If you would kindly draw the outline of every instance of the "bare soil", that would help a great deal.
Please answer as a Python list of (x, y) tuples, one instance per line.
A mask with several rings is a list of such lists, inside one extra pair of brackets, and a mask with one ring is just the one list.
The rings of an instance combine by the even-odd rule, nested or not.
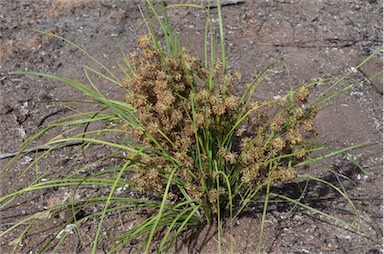
[[(51, 0), (2, 0), (0, 11), (0, 113), (1, 135), (0, 154), (16, 151), (24, 140), (54, 120), (79, 111), (90, 110), (84, 106), (65, 106), (51, 101), (82, 98), (80, 92), (58, 82), (32, 76), (10, 75), (9, 71), (34, 71), (67, 76), (86, 83), (82, 67), (86, 65), (93, 66), (92, 61), (79, 50), (65, 42), (36, 32), (35, 30), (52, 32), (76, 43), (109, 68), (118, 72), (118, 64), (123, 62), (119, 44), (126, 53), (136, 48), (138, 35), (146, 33), (146, 27), (137, 6), (140, 0)], [(295, 87), (325, 78), (343, 74), (353, 69), (383, 43), (382, 2), (375, 0), (325, 0), (321, 1), (303, 0), (248, 0), (243, 3), (222, 6), (229, 70), (239, 69), (248, 82), (283, 50), (279, 60), (285, 62), (291, 72), (289, 77), (283, 64), (276, 65), (268, 73), (257, 95), (260, 99), (269, 99), (288, 92), (291, 81)], [(271, 205), (267, 214), (262, 253), (382, 253), (383, 221), (382, 185), (383, 179), (382, 113), (383, 107), (382, 51), (348, 79), (342, 82), (341, 87), (356, 84), (353, 89), (335, 98), (319, 114), (315, 122), (320, 132), (317, 141), (338, 148), (368, 141), (366, 146), (349, 152), (349, 156), (357, 161), (369, 175), (365, 176), (346, 157), (335, 157), (326, 164), (305, 170), (344, 189), (356, 206), (368, 236), (361, 236), (341, 224), (307, 210), (286, 205)], [(67, 162), (76, 159), (85, 163), (97, 159), (109, 151), (103, 147), (92, 149), (89, 154), (76, 155), (76, 147), (65, 147), (46, 155), (39, 168), (27, 173), (12, 187), (13, 179), (42, 153), (26, 155), (1, 177), (1, 196), (26, 185), (35, 179), (34, 173), (43, 174), (45, 169), (55, 165), (59, 168), (56, 177), (71, 173), (73, 162)], [(53, 188), (27, 193), (0, 209), (0, 233), (27, 216), (59, 202), (69, 195), (65, 188)], [(310, 182), (303, 202), (330, 215), (356, 223), (356, 217), (347, 200), (326, 185)], [(189, 8), (170, 9), (170, 17), (179, 30), (182, 42), (197, 54), (203, 56), (205, 14), (200, 10)], [(262, 207), (256, 204), (235, 220), (235, 253), (255, 253), (258, 241)], [(179, 241), (172, 251), (187, 253), (217, 253), (217, 229), (208, 225), (193, 235)], [(16, 253), (37, 253), (47, 239), (67, 218), (61, 214), (16, 246)], [(59, 248), (58, 253), (88, 253), (97, 222), (91, 221), (79, 228), (83, 237), (80, 242), (75, 233), (68, 237)], [(7, 253), (14, 247), (17, 237), (26, 228), (20, 228), (0, 239), (0, 253)], [(97, 86), (112, 98), (123, 99), (125, 91), (101, 79)], [(275, 187), (274, 191), (296, 198), (300, 195), (299, 188), (306, 182), (299, 182)], [(223, 253), (229, 253), (229, 232), (223, 232)], [(312, 94), (320, 94), (329, 84), (323, 83), (312, 89)], [(96, 190), (79, 190), (79, 196), (85, 197)], [(211, 9), (213, 22), (217, 22), (217, 9)], [(99, 246), (99, 253), (108, 252), (108, 246)], [(43, 137), (39, 144), (55, 136), (51, 132), (47, 137)], [(11, 158), (0, 159), (1, 169)], [(91, 169), (97, 171), (109, 166), (102, 164)], [(343, 175), (330, 174), (329, 168)], [(127, 246), (126, 253), (135, 249)], [(182, 1), (171, 0), (168, 4)]]

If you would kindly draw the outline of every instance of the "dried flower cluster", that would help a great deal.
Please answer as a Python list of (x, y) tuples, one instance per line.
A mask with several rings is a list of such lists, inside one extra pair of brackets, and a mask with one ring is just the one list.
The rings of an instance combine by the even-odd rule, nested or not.
[[(213, 77), (210, 78), (211, 69), (203, 64), (201, 59), (191, 54), (185, 49), (180, 50), (177, 56), (170, 56), (152, 45), (151, 37), (147, 35), (139, 39), (140, 53), (131, 53), (129, 57), (133, 75), (124, 78), (122, 83), (127, 89), (126, 100), (137, 110), (136, 114), (138, 125), (127, 128), (135, 140), (152, 152), (137, 159), (137, 163), (133, 165), (137, 170), (132, 180), (136, 183), (137, 189), (143, 191), (152, 190), (163, 192), (167, 182), (167, 177), (175, 169), (175, 177), (184, 187), (190, 197), (206, 201), (215, 208), (218, 195), (224, 196), (228, 194), (224, 185), (217, 188), (215, 180), (216, 176), (212, 170), (214, 162), (223, 167), (225, 172), (239, 172), (241, 177), (237, 180), (246, 184), (263, 184), (267, 179), (287, 181), (295, 177), (295, 172), (292, 167), (298, 161), (308, 156), (308, 146), (303, 141), (305, 133), (317, 134), (312, 121), (317, 112), (312, 108), (303, 107), (309, 96), (308, 91), (304, 86), (296, 91), (295, 104), (285, 97), (276, 102), (249, 103), (234, 94), (234, 84), (241, 79), (240, 73), (224, 74), (219, 60), (213, 68)], [(166, 152), (169, 156), (158, 156), (157, 151)], [(179, 193), (171, 192), (171, 197), (178, 198)], [(208, 191), (204, 191), (203, 184), (209, 185)], [(273, 107), (277, 113), (271, 116), (268, 112), (273, 112)], [(229, 137), (231, 142), (222, 142)], [(239, 124), (241, 117), (243, 121)], [(208, 81), (213, 78), (213, 82)]]
[(248, 134), (241, 134), (238, 152), (234, 154), (226, 150), (226, 158), (232, 158), (228, 162), (235, 160), (238, 162), (236, 166), (241, 171), (242, 177), (241, 181), (244, 183), (255, 183), (261, 186), (266, 181), (289, 181), (296, 177), (296, 170), (292, 167), (302, 160), (307, 158), (313, 145), (304, 141), (309, 135), (316, 136), (317, 132), (313, 125), (313, 120), (317, 113), (317, 109), (313, 107), (305, 108), (303, 106), (306, 102), (309, 95), (308, 91), (305, 87), (301, 87), (296, 92), (296, 97), (294, 102), (289, 102), (286, 97), (280, 99), (275, 103), (268, 106), (270, 112), (278, 112), (270, 116), (264, 113), (262, 108), (256, 104), (254, 107), (261, 109), (256, 111), (246, 120)]

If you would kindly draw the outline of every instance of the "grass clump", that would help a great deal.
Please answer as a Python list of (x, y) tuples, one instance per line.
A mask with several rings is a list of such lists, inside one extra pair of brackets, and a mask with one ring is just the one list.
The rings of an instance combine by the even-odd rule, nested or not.
[[(294, 89), (292, 85), (289, 92), (277, 99), (262, 101), (255, 100), (255, 95), (269, 65), (241, 93), (237, 91), (238, 85), (243, 83), (240, 72), (227, 73), (221, 16), (219, 15), (221, 58), (216, 60), (215, 35), (209, 20), (209, 9), (205, 9), (208, 15), (205, 38), (210, 41), (211, 48), (206, 50), (204, 59), (194, 55), (179, 42), (177, 34), (169, 22), (166, 9), (181, 5), (167, 6), (160, 4), (158, 10), (147, 0), (148, 11), (151, 17), (147, 21), (149, 35), (140, 36), (138, 43), (140, 50), (132, 52), (125, 58), (126, 65), (121, 67), (125, 77), (119, 79), (103, 65), (73, 43), (69, 42), (90, 57), (104, 72), (87, 67), (83, 69), (90, 86), (69, 79), (41, 73), (26, 73), (50, 78), (63, 82), (81, 91), (91, 99), (84, 102), (104, 106), (100, 111), (77, 114), (54, 123), (28, 139), (19, 154), (0, 171), (5, 173), (29, 145), (52, 129), (57, 128), (69, 129), (46, 143), (53, 147), (33, 161), (15, 182), (33, 167), (38, 168), (39, 161), (55, 147), (68, 142), (82, 142), (84, 150), (99, 144), (113, 148), (117, 152), (85, 165), (78, 170), (60, 179), (47, 179), (51, 172), (47, 172), (25, 187), (0, 197), (1, 207), (6, 207), (15, 198), (28, 192), (57, 187), (72, 187), (73, 197), (81, 187), (90, 186), (106, 190), (107, 195), (96, 194), (83, 200), (73, 199), (25, 218), (0, 234), (5, 235), (26, 224), (31, 225), (19, 235), (20, 242), (26, 237), (40, 215), (65, 210), (72, 212), (71, 222), (77, 233), (81, 235), (81, 225), (91, 218), (99, 222), (91, 244), (93, 253), (97, 252), (101, 242), (108, 242), (109, 252), (118, 252), (133, 244), (136, 252), (167, 252), (181, 233), (203, 224), (217, 223), (218, 233), (218, 250), (221, 251), (220, 230), (223, 216), (228, 218), (231, 235), (233, 230), (232, 221), (250, 202), (257, 200), (264, 204), (259, 241), (259, 253), (261, 248), (263, 226), (267, 207), (272, 197), (281, 202), (288, 201), (338, 221), (361, 233), (360, 227), (331, 216), (283, 195), (270, 192), (272, 185), (298, 178), (314, 179), (332, 187), (346, 199), (357, 214), (356, 210), (348, 195), (334, 185), (306, 174), (298, 174), (298, 167), (346, 152), (360, 145), (357, 145), (316, 157), (311, 154), (325, 147), (310, 140), (318, 134), (313, 122), (322, 103), (351, 88), (351, 86), (332, 92), (339, 83), (353, 72), (332, 79), (334, 83), (321, 96), (310, 99), (309, 88), (323, 80)], [(124, 89), (125, 101), (115, 101), (102, 94), (96, 86), (91, 74), (102, 77)], [(109, 214), (119, 214), (119, 219), (111, 224), (119, 224), (124, 216), (132, 217), (144, 210), (149, 211), (144, 219), (137, 219), (129, 230), (115, 231), (113, 226), (105, 225)], [(84, 177), (80, 171), (111, 159), (119, 158), (121, 163), (103, 171), (93, 173)], [(42, 253), (50, 247), (55, 251), (68, 235), (59, 240), (54, 237), (61, 234), (64, 225), (41, 249)], [(163, 31), (164, 40), (160, 41), (155, 35), (153, 19)], [(126, 136), (119, 144), (103, 138), (114, 134)], [(102, 206), (102, 209), (82, 217), (76, 216), (80, 211)], [(143, 195), (125, 197), (120, 193), (125, 189), (135, 190)], [(94, 130), (87, 129), (90, 123), (102, 122), (101, 128)], [(74, 130), (86, 126), (85, 130), (80, 133), (71, 134)], [(235, 243), (231, 240), (231, 249), (233, 253)], [(196, 4), (189, 7), (206, 8)]]
[(146, 193), (153, 190), (163, 194), (170, 175), (174, 172), (172, 186), (168, 199), (176, 202), (187, 199), (193, 199), (202, 205), (202, 213), (209, 223), (219, 209), (228, 208), (229, 200), (239, 202), (246, 189), (259, 190), (269, 184), (280, 180), (287, 181), (297, 177), (294, 165), (303, 160), (309, 155), (313, 146), (306, 139), (317, 134), (312, 121), (317, 111), (315, 107), (302, 107), (309, 97), (309, 90), (304, 86), (292, 92), (293, 98), (283, 97), (276, 101), (252, 101), (252, 83), (242, 97), (235, 94), (236, 83), (242, 80), (239, 72), (228, 74), (223, 72), (222, 63), (219, 59), (214, 66), (205, 66), (203, 60), (182, 48), (174, 55), (164, 54), (163, 50), (154, 46), (150, 34), (139, 38), (140, 53), (131, 53), (130, 60), (133, 75), (123, 78), (122, 85), (128, 89), (126, 101), (136, 109), (137, 125), (126, 124), (126, 129), (137, 142), (152, 152), (136, 158), (137, 162), (132, 166), (136, 171), (132, 179), (138, 190)]

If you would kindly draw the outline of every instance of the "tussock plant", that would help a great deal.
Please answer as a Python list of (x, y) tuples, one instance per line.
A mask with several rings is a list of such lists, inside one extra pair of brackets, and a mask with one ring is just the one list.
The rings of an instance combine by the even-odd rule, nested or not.
[[(85, 102), (103, 105), (103, 110), (78, 114), (59, 120), (28, 139), (20, 152), (0, 172), (5, 174), (18, 158), (22, 156), (32, 142), (52, 129), (65, 127), (69, 129), (46, 143), (49, 149), (31, 163), (28, 167), (16, 180), (34, 167), (37, 172), (39, 162), (47, 154), (67, 143), (82, 144), (81, 149), (86, 150), (98, 144), (113, 148), (116, 152), (84, 166), (68, 175), (58, 179), (48, 177), (51, 172), (44, 173), (26, 187), (8, 192), (0, 198), (1, 209), (5, 208), (16, 198), (30, 192), (57, 187), (72, 187), (72, 197), (84, 186), (94, 186), (107, 191), (82, 199), (71, 198), (23, 219), (1, 233), (1, 237), (19, 228), (23, 228), (14, 249), (28, 236), (36, 223), (49, 222), (52, 214), (65, 210), (71, 215), (66, 223), (41, 247), (41, 251), (51, 250), (56, 251), (69, 234), (68, 227), (72, 227), (82, 240), (81, 226), (91, 218), (99, 223), (94, 230), (93, 242), (89, 243), (94, 253), (103, 245), (110, 253), (133, 249), (139, 252), (167, 252), (179, 235), (200, 225), (216, 222), (218, 230), (218, 252), (221, 248), (220, 236), (223, 218), (228, 218), (229, 232), (233, 233), (232, 219), (243, 211), (250, 202), (257, 200), (264, 204), (259, 245), (261, 251), (262, 233), (266, 209), (271, 198), (289, 201), (340, 222), (362, 234), (361, 227), (326, 214), (288, 197), (271, 193), (271, 186), (298, 178), (315, 179), (332, 187), (350, 202), (357, 215), (355, 207), (344, 192), (331, 184), (307, 174), (298, 174), (298, 168), (347, 151), (359, 146), (350, 147), (314, 157), (312, 152), (323, 150), (323, 146), (311, 140), (318, 134), (312, 121), (324, 102), (353, 86), (349, 86), (336, 91), (332, 90), (353, 72), (333, 78), (334, 83), (320, 97), (310, 96), (309, 89), (318, 82), (297, 88), (292, 87), (287, 94), (275, 99), (262, 101), (253, 99), (269, 65), (241, 92), (237, 91), (240, 84), (244, 84), (239, 71), (227, 72), (220, 7), (218, 3), (221, 57), (216, 60), (215, 36), (214, 29), (208, 18), (205, 39), (210, 41), (211, 48), (206, 50), (204, 60), (192, 53), (179, 42), (176, 32), (169, 22), (166, 8), (181, 8), (182, 5), (169, 6), (159, 5), (157, 9), (147, 0), (149, 16), (147, 22), (148, 34), (140, 36), (138, 40), (139, 50), (131, 52), (124, 58), (126, 65), (121, 67), (124, 76), (118, 78), (98, 61), (90, 57), (103, 71), (98, 71), (89, 67), (83, 68), (90, 87), (67, 78), (37, 73), (26, 73), (50, 78), (63, 82), (81, 91), (91, 99)], [(92, 79), (93, 73), (125, 89), (125, 101), (111, 100), (101, 93)], [(114, 167), (85, 176), (80, 173), (86, 169), (114, 158), (120, 158)], [(126, 214), (136, 219), (128, 229), (118, 231), (115, 226)], [(88, 126), (93, 122), (107, 123), (97, 130), (86, 129), (79, 134), (72, 131), (83, 126)], [(163, 30), (164, 38), (160, 41), (155, 35), (154, 30), (156, 26)], [(112, 142), (104, 137), (118, 135), (122, 143)], [(93, 213), (79, 216), (86, 208), (92, 208)], [(133, 191), (134, 195), (123, 195), (124, 190)], [(110, 215), (118, 215), (116, 221), (110, 221)], [(234, 244), (232, 239), (230, 251), (234, 252)], [(196, 4), (189, 7), (206, 8)], [(87, 55), (85, 51), (69, 41)]]
[(283, 97), (275, 101), (252, 101), (252, 83), (248, 87), (248, 91), (241, 97), (234, 94), (236, 82), (242, 81), (240, 73), (224, 74), (221, 61), (216, 61), (215, 66), (206, 67), (200, 58), (192, 55), (183, 47), (176, 55), (164, 55), (161, 49), (153, 48), (151, 36), (147, 35), (139, 38), (140, 54), (132, 53), (130, 61), (134, 74), (123, 79), (122, 85), (128, 89), (126, 101), (136, 109), (137, 125), (128, 124), (124, 127), (131, 136), (147, 150), (153, 152), (135, 157), (136, 162), (132, 166), (135, 170), (132, 180), (136, 185), (137, 190), (147, 193), (152, 190), (164, 193), (169, 177), (173, 174), (172, 189), (166, 198), (175, 202), (185, 199), (193, 199), (201, 204), (203, 214), (209, 222), (220, 207), (224, 209), (230, 200), (241, 201), (235, 198), (246, 189), (262, 189), (268, 183), (291, 180), (297, 176), (294, 165), (306, 158), (314, 147), (307, 139), (317, 134), (312, 121), (317, 111), (315, 107), (303, 107), (310, 93), (305, 86), (293, 92), (294, 98)]

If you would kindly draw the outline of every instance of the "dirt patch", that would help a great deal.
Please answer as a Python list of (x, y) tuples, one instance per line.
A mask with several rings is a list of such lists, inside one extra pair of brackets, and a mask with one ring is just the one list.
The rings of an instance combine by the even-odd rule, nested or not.
[[(122, 57), (118, 44), (127, 52), (135, 49), (138, 35), (146, 32), (146, 27), (136, 5), (139, 1), (104, 0), (100, 1), (26, 1), (5, 1), (0, 11), (0, 105), (1, 140), (0, 153), (15, 151), (24, 140), (51, 121), (67, 115), (75, 110), (82, 111), (82, 107), (69, 108), (59, 103), (46, 103), (55, 100), (82, 98), (79, 92), (57, 82), (30, 76), (8, 75), (10, 71), (34, 71), (57, 74), (85, 82), (82, 67), (93, 63), (79, 50), (60, 40), (34, 32), (34, 30), (49, 31), (69, 39), (82, 47), (112, 70), (117, 70)], [(290, 69), (290, 80), (287, 74), (287, 69), (281, 64), (274, 66), (268, 73), (257, 95), (260, 99), (267, 99), (289, 92), (289, 81), (297, 86), (344, 73), (355, 67), (382, 44), (382, 4), (376, 0), (320, 1), (249, 1), (222, 7), (229, 69), (240, 69), (248, 82), (282, 51), (281, 58)], [(382, 52), (342, 84), (357, 84), (352, 90), (334, 99), (317, 117), (316, 124), (320, 131), (316, 141), (340, 148), (367, 141), (368, 145), (350, 152), (350, 157), (355, 159), (369, 174), (365, 177), (345, 158), (336, 158), (322, 168), (311, 169), (312, 173), (346, 189), (362, 219), (362, 226), (369, 230), (370, 237), (361, 237), (339, 224), (306, 210), (283, 206), (271, 206), (264, 235), (263, 253), (381, 253), (382, 225), (382, 152), (382, 92)], [(30, 193), (22, 196), (1, 210), (0, 230), (5, 230), (32, 213), (57, 204), (59, 195), (71, 193), (69, 189), (53, 188), (49, 190)], [(178, 26), (183, 43), (191, 48), (197, 54), (203, 55), (204, 12), (191, 8), (170, 9), (170, 16)], [(329, 188), (311, 182), (304, 202), (334, 216), (354, 222), (353, 211), (346, 200)], [(235, 231), (236, 253), (253, 253), (257, 246), (261, 209), (257, 205), (249, 208), (243, 216), (236, 219)], [(75, 147), (67, 147), (49, 154), (40, 167), (40, 173), (53, 164), (61, 163), (56, 177), (70, 173), (73, 160), (85, 162), (95, 160), (104, 153), (111, 152), (101, 147), (93, 149), (94, 154), (77, 155)], [(216, 252), (217, 236), (214, 229), (207, 226), (190, 238), (181, 241), (174, 252), (203, 253)], [(35, 252), (52, 233), (56, 227), (66, 221), (65, 214), (59, 214), (35, 234), (15, 248), (17, 253)], [(13, 177), (21, 172), (39, 154), (30, 154), (17, 163), (12, 171), (2, 175), (2, 195), (13, 189), (19, 188), (32, 181), (36, 175), (25, 174), (15, 186), (11, 186)], [(74, 234), (67, 238), (60, 252), (87, 252)], [(123, 98), (124, 91), (100, 79), (99, 88), (113, 98)], [(0, 247), (5, 254), (12, 248), (19, 230), (0, 239)], [(98, 225), (94, 222), (90, 222), (80, 229), (86, 243), (92, 240), (92, 232)], [(275, 190), (295, 197), (297, 189), (294, 185), (285, 185)], [(328, 167), (348, 177), (334, 180), (326, 169)], [(86, 189), (79, 191), (79, 198), (92, 195), (95, 190)], [(227, 233), (223, 233), (223, 249), (228, 250), (230, 241)], [(320, 84), (311, 91), (317, 95), (325, 89), (325, 84)], [(96, 171), (109, 166), (101, 164), (91, 170)], [(10, 159), (1, 159), (0, 163), (3, 167)], [(127, 223), (120, 226), (124, 228), (132, 218), (127, 218)], [(55, 137), (53, 133), (42, 141)], [(217, 10), (212, 8), (213, 20)], [(108, 246), (99, 246), (101, 251)], [(84, 211), (85, 215), (95, 211)], [(181, 2), (173, 0), (167, 3)]]

